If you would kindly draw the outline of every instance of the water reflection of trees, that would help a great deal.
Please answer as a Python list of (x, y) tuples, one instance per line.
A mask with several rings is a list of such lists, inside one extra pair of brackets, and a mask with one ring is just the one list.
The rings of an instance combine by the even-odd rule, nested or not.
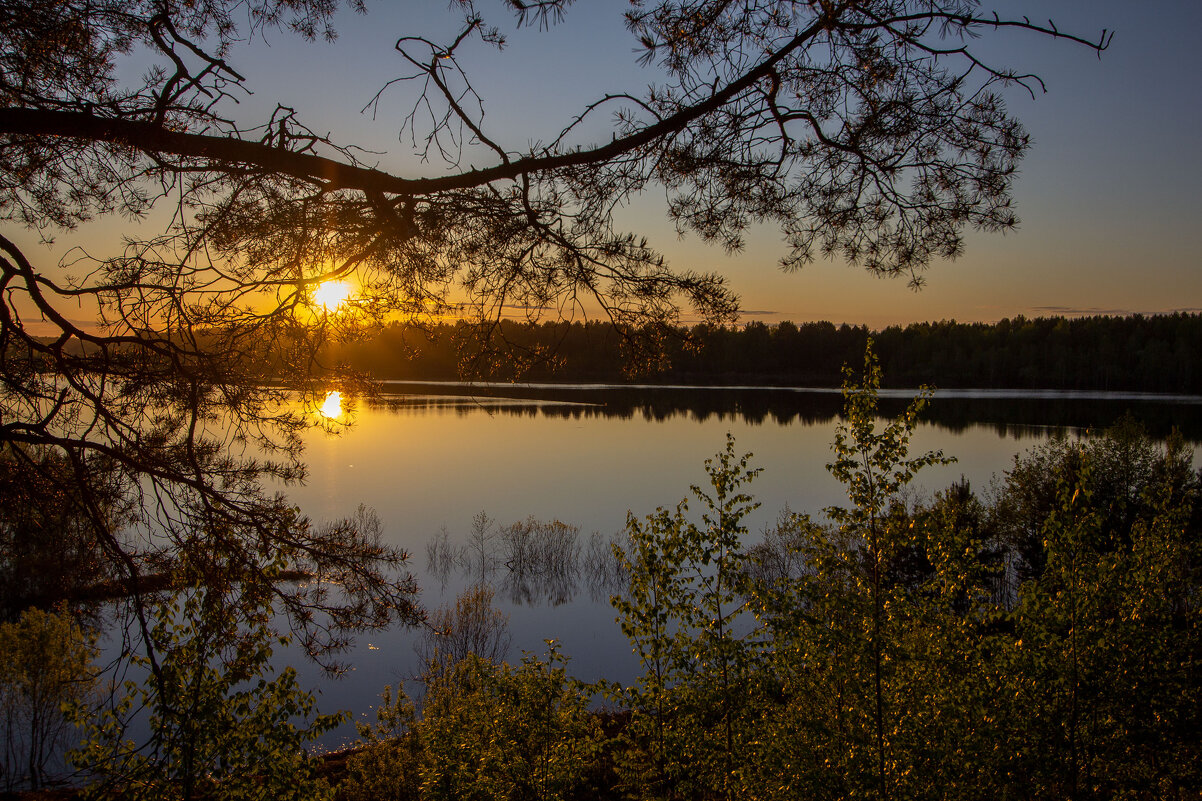
[[(754, 424), (803, 425), (831, 424), (840, 413), (843, 401), (839, 392), (782, 388), (659, 387), (519, 385), (483, 386), (461, 385), (412, 385), (412, 394), (381, 396), (368, 402), (371, 407), (399, 412), (403, 410), (453, 410), (465, 416), (482, 410), (507, 415), (572, 419), (639, 419), (658, 422), (681, 418), (704, 422), (712, 419), (738, 421)], [(1197, 403), (1182, 398), (1048, 396), (1018, 397), (985, 394), (969, 397), (936, 396), (923, 415), (927, 424), (955, 432), (983, 426), (1006, 438), (1057, 431), (1106, 428), (1128, 414), (1140, 420), (1154, 437), (1165, 437), (1175, 428), (1191, 441), (1202, 441), (1202, 422)], [(893, 417), (902, 412), (909, 396), (901, 392), (904, 397), (880, 399), (880, 414)]]
[[(94, 536), (98, 526), (107, 532), (118, 531), (131, 519), (133, 510), (127, 493), (106, 459), (91, 458), (74, 465), (64, 456), (53, 450), (12, 445), (0, 451), (0, 574), (0, 621), (14, 621), (28, 607), (49, 610), (63, 603), (82, 613), (84, 604), (104, 596), (104, 589), (120, 586), (113, 564), (105, 558), (105, 549), (114, 546)], [(72, 479), (77, 471), (86, 474), (93, 491), (86, 498)]]
[(578, 526), (557, 521), (540, 521), (532, 517), (505, 525), (500, 524), (482, 512), (475, 516), (471, 529), (464, 541), (457, 541), (444, 526), (427, 544), (427, 573), (445, 589), (453, 578), (468, 580), (474, 584), (493, 588), (499, 597), (515, 605), (534, 606), (545, 604), (556, 606), (573, 601), (578, 594), (586, 592), (593, 603), (605, 601), (624, 586), (625, 577), (613, 552), (613, 546), (623, 535), (603, 535), (596, 531), (583, 541)]
[(419, 676), (423, 682), (444, 675), (446, 671), (469, 656), (474, 655), (494, 663), (500, 663), (508, 654), (512, 639), (508, 627), (508, 616), (493, 607), (494, 590), (490, 586), (477, 584), (459, 596), (453, 606), (441, 607), (431, 613), (426, 627), (415, 644), (415, 651), (419, 659)]

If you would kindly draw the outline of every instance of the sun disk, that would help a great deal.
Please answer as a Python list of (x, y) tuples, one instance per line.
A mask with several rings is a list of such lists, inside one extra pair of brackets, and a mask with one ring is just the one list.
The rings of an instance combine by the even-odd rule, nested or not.
[(346, 302), (352, 294), (351, 286), (347, 283), (342, 281), (329, 281), (321, 283), (314, 291), (313, 300), (315, 305), (319, 305), (327, 311), (333, 311)]

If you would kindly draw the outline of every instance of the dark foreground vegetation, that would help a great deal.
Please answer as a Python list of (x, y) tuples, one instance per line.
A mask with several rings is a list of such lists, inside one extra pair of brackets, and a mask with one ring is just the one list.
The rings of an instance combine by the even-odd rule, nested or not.
[[(645, 340), (625, 338), (610, 324), (553, 322), (539, 325), (503, 322), (486, 332), (466, 324), (443, 324), (427, 330), (393, 324), (368, 341), (340, 345), (327, 356), (382, 379), (449, 380), (466, 375), (497, 379), (616, 382), (630, 379), (632, 364), (642, 365), (641, 378), (670, 383), (756, 383), (838, 387), (843, 365), (858, 360), (870, 335), (891, 386), (985, 387), (1202, 393), (1202, 314), (1176, 314), (1159, 316), (1005, 319), (995, 324), (943, 322), (895, 326), (871, 333), (866, 326), (835, 325), (829, 322), (764, 324), (756, 321), (741, 327), (701, 326), (675, 329), (655, 336), (653, 361), (632, 361), (629, 348), (647, 344)], [(466, 363), (460, 358), (465, 342), (475, 357)]]
[[(506, 664), (505, 617), (491, 606), (492, 590), (481, 584), (431, 617), (418, 705), (399, 687), (384, 690), (373, 725), (359, 725), (360, 746), (329, 763), (304, 756), (305, 747), (342, 718), (319, 715), (288, 669), (273, 673), (266, 597), (260, 615), (236, 622), (210, 613), (203, 584), (152, 603), (157, 637), (175, 644), (143, 669), (166, 679), (119, 686), (116, 707), (103, 705), (88, 664), (89, 636), (64, 616), (32, 611), (1, 627), (0, 708), (5, 716), (5, 781), (40, 777), (49, 744), (67, 741), (61, 710), (83, 728), (73, 759), (92, 783), (86, 795), (101, 798), (582, 799), (598, 798), (929, 799), (1197, 798), (1202, 790), (1202, 613), (1202, 523), (1199, 476), (1178, 438), (1157, 445), (1130, 418), (1084, 442), (1054, 439), (1018, 457), (996, 490), (983, 495), (963, 482), (920, 502), (905, 491), (916, 471), (945, 457), (907, 452), (922, 398), (887, 426), (876, 418), (877, 367), (869, 356), (863, 385), (848, 389), (830, 470), (846, 486), (849, 504), (812, 517), (785, 511), (757, 543), (744, 526), (757, 470), (731, 440), (707, 465), (711, 483), (690, 501), (629, 522), (611, 553), (622, 582), (612, 604), (644, 668), (633, 685), (585, 685), (570, 679), (568, 659), (549, 641), (547, 653)], [(122, 722), (133, 707), (150, 716), (154, 732), (149, 746), (129, 742)], [(556, 526), (526, 523), (509, 537), (554, 537)]]

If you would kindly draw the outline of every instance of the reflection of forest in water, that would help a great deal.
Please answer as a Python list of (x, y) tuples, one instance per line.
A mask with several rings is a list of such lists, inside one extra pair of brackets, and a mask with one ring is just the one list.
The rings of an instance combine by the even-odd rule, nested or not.
[[(385, 394), (368, 401), (370, 407), (384, 409), (458, 409), (463, 415), (482, 410), (497, 414), (585, 419), (592, 418), (642, 419), (662, 421), (681, 416), (704, 422), (710, 418), (740, 420), (753, 424), (828, 424), (842, 411), (843, 400), (839, 391), (778, 388), (713, 387), (598, 386), (422, 384), (391, 384), (390, 389), (408, 394)], [(1151, 436), (1162, 439), (1176, 428), (1190, 442), (1202, 442), (1202, 399), (1196, 396), (1048, 393), (1030, 396), (982, 391), (937, 394), (922, 414), (923, 422), (955, 432), (980, 426), (1009, 437), (1052, 432), (1106, 428), (1127, 414), (1142, 422)], [(880, 398), (880, 414), (894, 417), (904, 410), (912, 393), (891, 391)]]

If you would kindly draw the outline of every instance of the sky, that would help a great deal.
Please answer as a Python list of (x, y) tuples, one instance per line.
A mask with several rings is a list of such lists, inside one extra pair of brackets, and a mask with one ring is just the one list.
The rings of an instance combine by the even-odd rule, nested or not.
[[(675, 267), (722, 273), (741, 299), (744, 320), (827, 320), (880, 327), (924, 320), (992, 321), (1015, 316), (1151, 313), (1202, 311), (1202, 116), (1202, 51), (1194, 38), (1202, 23), (1202, 0), (997, 0), (982, 4), (1004, 16), (1028, 15), (1091, 39), (1113, 29), (1114, 41), (1101, 58), (1086, 48), (1021, 32), (1003, 32), (978, 42), (980, 51), (996, 62), (1041, 75), (1048, 91), (1033, 98), (1018, 88), (1006, 96), (1011, 110), (1023, 121), (1034, 141), (1014, 191), (1021, 226), (1003, 235), (968, 233), (965, 254), (955, 261), (936, 261), (926, 272), (924, 289), (912, 291), (903, 280), (882, 279), (839, 261), (817, 261), (794, 273), (782, 273), (777, 262), (787, 251), (777, 230), (764, 225), (750, 232), (744, 250), (732, 255), (687, 236), (681, 239), (663, 213), (662, 198), (648, 194), (620, 212), (619, 223), (648, 238)], [(337, 43), (303, 43), (277, 32), (235, 48), (229, 59), (256, 91), (233, 112), (240, 119), (259, 119), (278, 103), (296, 108), (309, 127), (377, 151), (380, 166), (401, 175), (437, 175), (441, 166), (416, 162), (407, 143), (397, 140), (398, 123), (408, 110), (402, 88), (386, 93), (375, 118), (361, 109), (401, 67), (392, 45), (401, 35), (449, 33), (458, 21), (445, 2), (368, 3), (369, 14), (339, 16)], [(622, 25), (623, 0), (580, 0), (551, 30), (521, 29), (499, 3), (482, 0), (480, 7), (510, 40), (503, 52), (479, 47), (465, 59), (485, 103), (486, 120), (507, 147), (518, 151), (558, 133), (587, 102), (607, 92), (642, 90), (654, 77), (638, 64), (633, 39)], [(59, 245), (115, 238), (111, 230), (84, 229)], [(609, 139), (603, 117), (590, 133)], [(486, 166), (485, 154), (469, 154), (467, 162)]]

